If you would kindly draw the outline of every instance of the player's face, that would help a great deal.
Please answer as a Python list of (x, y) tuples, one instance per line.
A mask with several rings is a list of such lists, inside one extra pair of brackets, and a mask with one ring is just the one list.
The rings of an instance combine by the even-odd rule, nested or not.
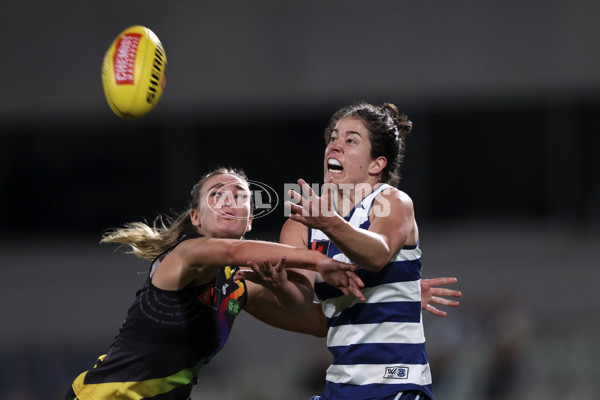
[(250, 214), (250, 193), (247, 183), (235, 175), (223, 174), (209, 177), (200, 189), (200, 204), (197, 210), (192, 210), (191, 216), (192, 222), (198, 229), (201, 234), (208, 237), (238, 239), (251, 229), (252, 218)]
[(367, 183), (374, 185), (377, 179), (370, 172), (374, 160), (371, 157), (371, 145), (369, 135), (369, 130), (361, 118), (347, 117), (338, 121), (333, 130), (325, 151), (324, 164), (324, 182), (338, 185), (342, 183), (352, 184)]

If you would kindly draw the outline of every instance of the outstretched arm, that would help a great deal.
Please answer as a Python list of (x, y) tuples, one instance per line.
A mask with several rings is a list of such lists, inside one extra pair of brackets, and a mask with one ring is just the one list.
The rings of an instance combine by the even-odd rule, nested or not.
[[(326, 319), (322, 311), (319, 303), (311, 302), (307, 309), (301, 312), (293, 312), (283, 308), (280, 304), (273, 292), (260, 285), (246, 281), (248, 288), (248, 302), (243, 309), (259, 320), (267, 324), (284, 330), (311, 335), (318, 337), (325, 337), (327, 334), (327, 328)], [(302, 280), (303, 276), (294, 270), (288, 270), (288, 279), (293, 280), (298, 279)]]
[(453, 297), (458, 298), (462, 296), (461, 292), (456, 290), (438, 287), (437, 286), (449, 284), (453, 284), (457, 282), (457, 278), (451, 277), (438, 277), (440, 278), (425, 279), (421, 279), (421, 308), (424, 310), (429, 312), (434, 315), (441, 317), (445, 317), (447, 313), (438, 309), (430, 304), (434, 304), (453, 307), (458, 307), (460, 303), (458, 301), (446, 299), (438, 296)]

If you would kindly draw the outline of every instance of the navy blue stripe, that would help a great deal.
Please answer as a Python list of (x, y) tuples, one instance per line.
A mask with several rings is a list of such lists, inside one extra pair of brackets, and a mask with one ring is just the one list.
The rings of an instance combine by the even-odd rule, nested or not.
[(399, 384), (377, 384), (363, 385), (359, 386), (355, 385), (335, 383), (328, 381), (321, 397), (322, 400), (338, 399), (351, 400), (356, 400), (373, 399), (371, 400), (385, 399), (404, 391), (422, 391), (429, 399), (433, 399), (432, 385), (426, 385), (420, 386), (415, 384), (405, 383), (401, 383), (399, 379)]
[[(378, 272), (369, 271), (365, 269), (358, 269), (357, 274), (364, 283), (366, 288), (374, 287), (380, 285), (390, 283), (415, 281), (421, 279), (421, 273), (420, 269), (421, 265), (420, 260), (412, 260), (410, 261), (396, 261), (389, 264)], [(315, 283), (315, 292), (321, 301), (341, 296), (344, 294), (341, 291), (324, 282)], [(329, 246), (333, 246), (332, 242)]]
[(334, 357), (333, 364), (340, 365), (369, 364), (388, 364), (392, 365), (413, 364), (427, 364), (428, 360), (425, 347), (425, 343), (416, 344), (396, 343), (376, 343), (372, 344), (358, 344), (347, 346), (333, 346), (328, 348)]
[(387, 265), (378, 272), (375, 272), (364, 269), (359, 269), (357, 273), (359, 277), (363, 280), (365, 287), (372, 287), (389, 283), (404, 282), (415, 281), (421, 279), (421, 264), (420, 259), (414, 260), (393, 261)]
[(351, 324), (363, 324), (389, 322), (406, 322), (419, 323), (421, 316), (421, 305), (420, 301), (410, 302), (397, 302), (390, 302), (374, 304), (364, 303), (358, 303), (342, 312), (339, 316), (327, 319), (328, 327)]
[(344, 294), (339, 290), (325, 282), (315, 282), (314, 290), (318, 298), (323, 301), (324, 300), (341, 296)]
[(327, 252), (327, 254), (326, 255), (331, 258), (332, 258), (337, 254), (342, 253), (336, 245), (331, 241), (329, 241)]
[(359, 225), (359, 228), (366, 230), (368, 230), (370, 226), (370, 222), (368, 218), (364, 221), (364, 222)]

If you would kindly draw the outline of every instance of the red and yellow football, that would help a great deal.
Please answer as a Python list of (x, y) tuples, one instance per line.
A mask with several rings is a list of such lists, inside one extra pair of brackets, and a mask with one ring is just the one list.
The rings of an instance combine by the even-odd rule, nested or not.
[(144, 116), (154, 108), (162, 96), (166, 83), (167, 56), (159, 38), (147, 27), (136, 25), (128, 28), (121, 32), (114, 40), (107, 51), (103, 60), (102, 71), (102, 80), (105, 97), (111, 109), (121, 118), (132, 119)]

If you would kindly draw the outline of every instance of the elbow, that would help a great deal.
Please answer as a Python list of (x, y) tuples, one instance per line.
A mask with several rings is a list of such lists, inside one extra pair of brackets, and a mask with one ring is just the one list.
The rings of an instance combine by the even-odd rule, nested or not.
[(381, 254), (379, 254), (370, 258), (367, 263), (363, 264), (358, 264), (362, 266), (362, 267), (374, 272), (378, 272), (386, 266), (390, 262), (391, 258), (388, 252)]
[(321, 330), (313, 332), (312, 331), (312, 336), (316, 337), (317, 338), (323, 338), (327, 337), (327, 330)]
[(235, 243), (227, 243), (224, 252), (224, 258), (226, 261), (226, 265), (235, 266), (247, 265), (248, 261), (248, 256), (244, 254), (244, 242)]
[(378, 272), (382, 269), (388, 264), (390, 259), (386, 257), (387, 258), (382, 258), (376, 262), (373, 266), (373, 270), (374, 272)]
[(324, 314), (320, 314), (322, 315), (320, 318), (321, 320), (316, 329), (312, 332), (311, 333), (312, 335), (318, 338), (323, 338), (327, 337), (328, 330), (327, 326), (327, 322), (326, 318)]

